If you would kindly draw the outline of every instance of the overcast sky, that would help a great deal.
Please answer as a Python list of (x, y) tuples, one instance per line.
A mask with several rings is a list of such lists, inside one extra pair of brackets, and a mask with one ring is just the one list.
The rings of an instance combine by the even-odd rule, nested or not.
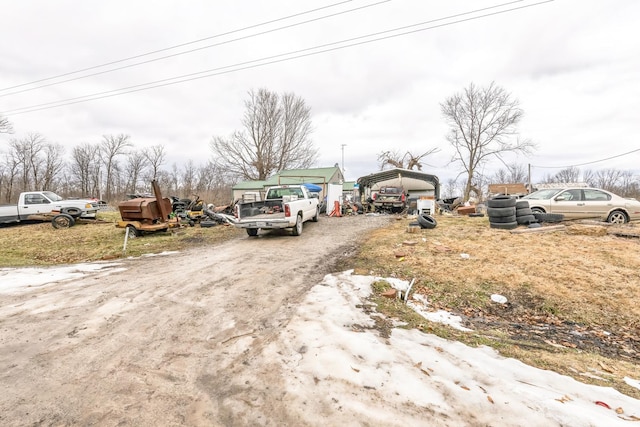
[[(525, 114), (519, 128), (521, 136), (539, 144), (533, 157), (505, 156), (507, 163), (531, 164), (534, 182), (561, 169), (555, 167), (586, 164), (581, 170), (612, 168), (639, 171), (640, 150), (638, 141), (640, 101), (640, 47), (636, 30), (640, 4), (637, 0), (597, 1), (593, 0), (517, 1), (458, 0), (454, 1), (407, 0), (299, 1), (292, 0), (216, 2), (197, 0), (188, 2), (31, 0), (3, 3), (0, 31), (0, 113), (14, 123), (15, 135), (0, 135), (0, 143), (35, 132), (68, 148), (87, 142), (98, 143), (103, 135), (128, 134), (137, 149), (161, 143), (168, 153), (167, 167), (192, 159), (198, 166), (211, 157), (209, 143), (213, 135), (226, 136), (239, 129), (248, 90), (262, 88), (278, 93), (294, 92), (310, 106), (315, 130), (312, 137), (320, 153), (318, 167), (344, 163), (348, 180), (377, 171), (377, 153), (395, 149), (419, 154), (437, 146), (442, 150), (426, 159), (424, 171), (438, 175), (442, 182), (455, 176), (462, 168), (449, 164), (453, 151), (444, 138), (447, 130), (439, 104), (472, 83), (485, 87), (493, 81), (517, 98)], [(485, 174), (504, 166), (497, 161), (487, 165)], [(176, 80), (188, 80), (147, 90), (140, 89)], [(98, 93), (102, 99), (77, 102)]]

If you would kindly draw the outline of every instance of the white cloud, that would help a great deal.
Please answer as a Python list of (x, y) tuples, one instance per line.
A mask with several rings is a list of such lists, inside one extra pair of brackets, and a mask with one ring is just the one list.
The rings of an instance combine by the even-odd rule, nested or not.
[[(536, 155), (516, 161), (551, 166), (598, 160), (634, 149), (632, 136), (639, 130), (634, 112), (639, 110), (640, 88), (636, 83), (640, 65), (640, 46), (634, 38), (640, 3), (630, 0), (607, 3), (591, 0), (579, 3), (558, 1), (321, 54), (130, 94), (19, 115), (8, 114), (18, 136), (35, 131), (70, 148), (84, 142), (98, 142), (104, 134), (127, 133), (139, 145), (165, 144), (171, 162), (190, 158), (197, 162), (210, 156), (208, 142), (213, 134), (226, 136), (239, 127), (247, 90), (263, 87), (278, 92), (293, 92), (304, 98), (312, 110), (316, 132), (313, 137), (319, 148), (323, 167), (340, 161), (340, 143), (349, 144), (344, 161), (351, 179), (376, 171), (376, 153), (394, 147), (418, 151), (421, 147), (440, 146), (444, 149), (432, 171), (444, 181), (459, 172), (445, 165), (452, 153), (444, 138), (446, 128), (438, 104), (473, 82), (482, 85), (495, 81), (520, 100), (526, 115), (521, 127), (522, 135), (539, 143)], [(317, 1), (303, 3), (287, 0), (272, 2), (213, 3), (199, 0), (191, 3), (114, 1), (98, 5), (64, 1), (53, 4), (41, 0), (3, 5), (2, 40), (9, 40), (0, 47), (4, 65), (0, 89), (240, 29), (331, 4)], [(490, 1), (430, 2), (407, 0), (385, 3), (349, 13), (151, 63), (64, 84), (0, 98), (1, 111), (125, 87), (249, 61), (496, 5)], [(319, 16), (373, 3), (362, 0), (295, 18), (185, 46), (182, 50), (202, 47)], [(595, 166), (637, 170), (637, 157), (631, 155)], [(500, 9), (534, 4), (529, 0)], [(432, 23), (439, 26), (457, 18)], [(487, 169), (503, 167), (498, 161)]]

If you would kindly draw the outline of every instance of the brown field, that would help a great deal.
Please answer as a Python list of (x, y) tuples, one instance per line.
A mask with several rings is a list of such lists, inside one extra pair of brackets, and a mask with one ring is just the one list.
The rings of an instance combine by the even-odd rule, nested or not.
[[(489, 228), (488, 219), (439, 215), (437, 228), (410, 233), (406, 231), (411, 218), (400, 218), (388, 228), (375, 230), (364, 239), (355, 263), (357, 273), (416, 280), (412, 292), (426, 296), (434, 309), (444, 309), (459, 315), (473, 332), (464, 332), (426, 322), (397, 300), (378, 297), (379, 310), (408, 322), (408, 327), (415, 327), (472, 345), (490, 345), (506, 356), (517, 358), (529, 364), (569, 375), (581, 381), (614, 388), (640, 399), (640, 391), (623, 382), (624, 376), (640, 379), (640, 237), (615, 237), (611, 231), (625, 231), (635, 236), (640, 229), (636, 224), (612, 227), (565, 222), (566, 228), (557, 232), (517, 234)], [(504, 295), (508, 301), (505, 305), (491, 302), (491, 294)], [(379, 294), (389, 287), (381, 284)]]

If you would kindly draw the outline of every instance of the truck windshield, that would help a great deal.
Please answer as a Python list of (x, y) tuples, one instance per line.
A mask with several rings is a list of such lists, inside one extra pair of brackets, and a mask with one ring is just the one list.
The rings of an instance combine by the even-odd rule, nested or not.
[(43, 194), (49, 199), (54, 202), (63, 200), (63, 198), (56, 194), (52, 192), (48, 191), (44, 191)]

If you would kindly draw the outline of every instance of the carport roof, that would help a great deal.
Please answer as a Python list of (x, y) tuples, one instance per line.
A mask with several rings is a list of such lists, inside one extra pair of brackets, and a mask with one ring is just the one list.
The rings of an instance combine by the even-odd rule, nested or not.
[(412, 170), (396, 168), (395, 169), (385, 170), (367, 175), (363, 177), (358, 178), (357, 182), (362, 187), (373, 187), (375, 184), (386, 181), (391, 181), (395, 179), (402, 178), (414, 179), (431, 183), (435, 189), (436, 197), (439, 197), (439, 192), (440, 186), (438, 177), (434, 175)]

